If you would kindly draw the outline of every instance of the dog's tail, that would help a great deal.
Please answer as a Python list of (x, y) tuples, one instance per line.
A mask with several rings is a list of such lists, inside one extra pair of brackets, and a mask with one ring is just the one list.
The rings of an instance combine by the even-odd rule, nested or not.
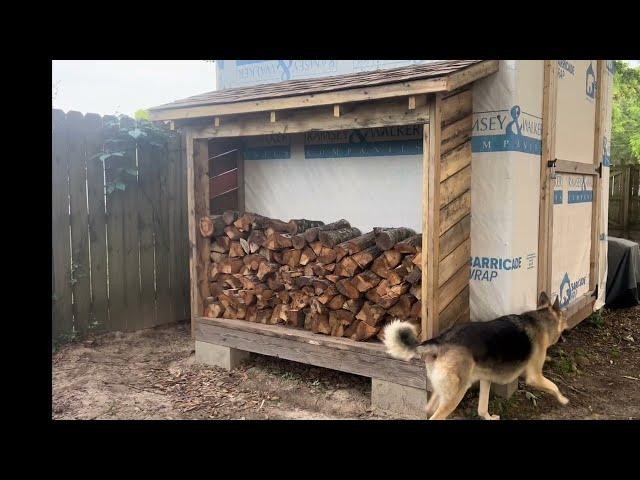
[(409, 360), (415, 357), (419, 356), (417, 349), (421, 343), (418, 337), (416, 329), (411, 323), (404, 321), (394, 320), (385, 327), (384, 332), (384, 343), (388, 352), (392, 357), (404, 360)]

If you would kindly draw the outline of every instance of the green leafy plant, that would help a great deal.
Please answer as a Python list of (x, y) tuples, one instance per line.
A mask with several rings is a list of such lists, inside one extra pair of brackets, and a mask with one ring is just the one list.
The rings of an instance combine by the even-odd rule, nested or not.
[(109, 135), (104, 142), (104, 149), (93, 155), (92, 159), (103, 162), (109, 179), (105, 183), (105, 194), (109, 195), (118, 190), (125, 191), (129, 183), (137, 178), (138, 172), (136, 168), (109, 165), (107, 162), (116, 158), (126, 158), (128, 152), (132, 152), (140, 146), (152, 146), (158, 148), (166, 148), (169, 133), (166, 128), (149, 121), (148, 112), (139, 109), (136, 113), (136, 120), (129, 119), (123, 115), (119, 115), (105, 121), (104, 126)]
[(623, 61), (614, 61), (615, 72), (614, 77), (612, 115), (611, 161), (615, 165), (640, 164), (640, 67), (631, 67)]

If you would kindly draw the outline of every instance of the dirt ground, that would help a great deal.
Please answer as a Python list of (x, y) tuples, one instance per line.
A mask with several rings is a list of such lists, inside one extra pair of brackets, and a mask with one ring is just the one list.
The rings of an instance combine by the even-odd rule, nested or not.
[[(53, 381), (52, 418), (57, 419), (380, 419), (402, 418), (372, 411), (370, 407), (370, 382), (367, 378), (258, 355), (234, 371), (194, 364), (194, 349), (188, 322), (131, 333), (113, 333), (99, 334), (61, 347), (52, 357)], [(489, 411), (506, 419), (640, 419), (640, 307), (596, 314), (564, 335), (563, 340), (549, 350), (549, 359), (545, 366), (545, 375), (557, 384), (570, 403), (564, 408), (548, 395), (520, 383), (519, 389), (508, 401), (492, 397)], [(478, 392), (471, 390), (451, 418), (475, 420)]]

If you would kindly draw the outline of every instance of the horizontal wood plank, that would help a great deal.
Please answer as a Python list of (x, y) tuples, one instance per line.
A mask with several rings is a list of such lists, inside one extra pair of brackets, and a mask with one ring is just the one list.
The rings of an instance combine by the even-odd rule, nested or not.
[(196, 322), (195, 338), (197, 340), (313, 365), (384, 380), (417, 388), (427, 388), (426, 373), (423, 363), (417, 360), (409, 362), (394, 359), (385, 354), (383, 344), (368, 344), (335, 337), (327, 337), (306, 331), (291, 328), (250, 323), (237, 320), (198, 318)]
[(409, 110), (406, 102), (392, 101), (388, 102), (372, 102), (355, 105), (351, 111), (345, 112), (338, 117), (333, 116), (333, 107), (305, 109), (291, 112), (289, 116), (280, 121), (270, 122), (266, 115), (253, 115), (234, 118), (230, 117), (228, 121), (216, 128), (210, 126), (193, 128), (195, 138), (210, 138), (293, 133), (313, 131), (324, 131), (418, 124), (428, 123), (429, 117), (428, 105), (417, 107), (413, 110)]
[(593, 163), (585, 163), (573, 161), (563, 160), (556, 160), (555, 169), (556, 173), (575, 174), (592, 175), (596, 175), (598, 174)]

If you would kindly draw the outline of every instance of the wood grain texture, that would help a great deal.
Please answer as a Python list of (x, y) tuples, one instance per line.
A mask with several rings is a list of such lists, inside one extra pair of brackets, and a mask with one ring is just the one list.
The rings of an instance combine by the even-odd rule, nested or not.
[(87, 332), (90, 321), (90, 308), (91, 304), (90, 291), (90, 273), (88, 223), (87, 193), (86, 186), (85, 125), (82, 113), (70, 111), (67, 115), (68, 133), (67, 148), (69, 164), (69, 180), (71, 239), (71, 251), (73, 280), (72, 284), (73, 302), (74, 328), (81, 334)]
[(71, 281), (71, 251), (69, 241), (69, 232), (68, 173), (69, 167), (67, 145), (68, 126), (65, 114), (60, 110), (52, 110), (52, 249), (53, 289), (52, 296), (53, 318), (53, 339), (57, 338), (60, 334), (71, 332), (73, 325)]
[(418, 388), (426, 388), (426, 373), (423, 362), (416, 360), (409, 362), (393, 359), (387, 355), (381, 343), (354, 342), (343, 338), (319, 335), (308, 331), (227, 319), (197, 318), (195, 340), (203, 341), (318, 366), (375, 378), (385, 379), (397, 383)]

